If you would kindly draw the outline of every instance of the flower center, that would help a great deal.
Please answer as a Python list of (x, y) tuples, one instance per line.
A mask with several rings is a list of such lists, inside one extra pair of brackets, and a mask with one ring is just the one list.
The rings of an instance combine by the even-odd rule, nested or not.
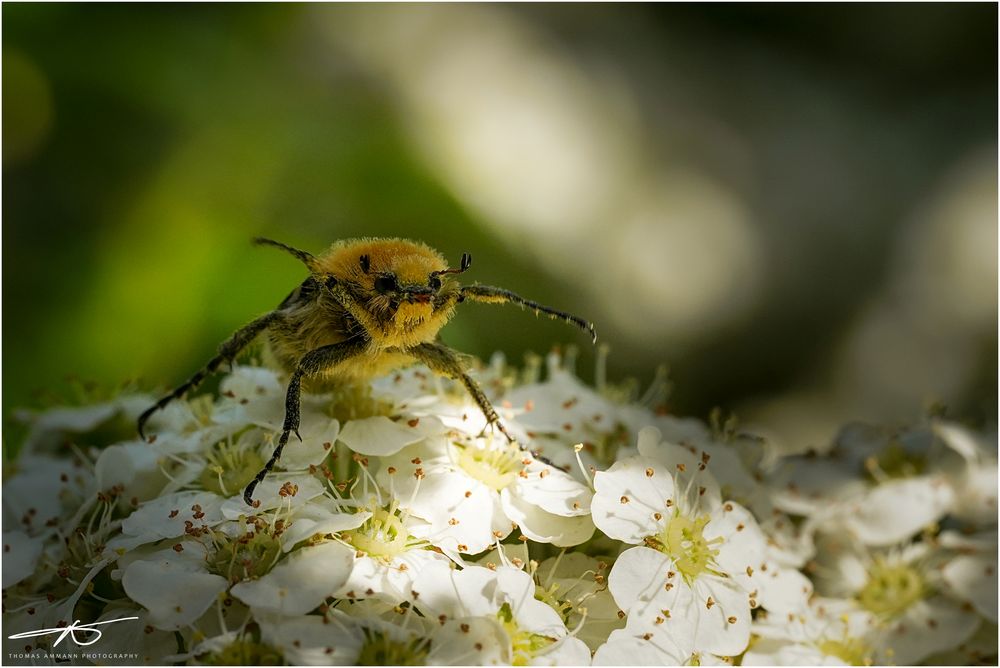
[(861, 606), (877, 615), (887, 618), (895, 617), (917, 602), (930, 594), (927, 584), (919, 571), (905, 564), (890, 564), (878, 559), (868, 572), (868, 581), (857, 595), (857, 600)]
[(322, 387), (321, 389), (332, 389), (331, 400), (326, 411), (329, 416), (338, 420), (342, 425), (351, 420), (356, 420), (381, 415), (388, 416), (392, 414), (393, 408), (392, 403), (372, 397), (370, 386), (366, 383), (337, 383), (335, 387), (331, 388)]
[(689, 582), (704, 573), (715, 573), (715, 559), (720, 551), (714, 547), (725, 541), (720, 537), (708, 540), (703, 536), (703, 530), (711, 519), (707, 514), (693, 520), (678, 513), (670, 519), (660, 534), (647, 539), (648, 545), (672, 557), (677, 568)]
[(407, 544), (410, 537), (401, 520), (395, 513), (394, 507), (387, 510), (378, 508), (373, 511), (372, 516), (359, 527), (344, 533), (343, 538), (358, 550), (366, 553), (370, 556), (389, 560), (407, 551)]
[(497, 613), (498, 619), (512, 641), (512, 665), (517, 666), (529, 665), (532, 658), (540, 651), (555, 642), (555, 639), (520, 629), (517, 624), (509, 604), (505, 602)]
[(494, 448), (482, 448), (469, 446), (461, 449), (458, 459), (459, 466), (470, 476), (496, 491), (500, 491), (512, 482), (523, 465), (524, 453), (516, 447), (503, 446)]
[(557, 612), (565, 622), (573, 610), (573, 606), (571, 602), (562, 598), (561, 588), (559, 583), (553, 583), (548, 587), (544, 587), (536, 583), (536, 586), (534, 598), (539, 601), (547, 605)]
[(857, 666), (871, 665), (870, 651), (867, 645), (860, 639), (845, 636), (842, 640), (830, 639), (825, 639), (815, 645), (819, 651), (828, 656), (836, 657), (848, 665)]
[(375, 631), (366, 631), (366, 640), (360, 651), (356, 664), (360, 666), (407, 666), (426, 665), (426, 659), (429, 653), (430, 646), (419, 637), (405, 642), (392, 639), (383, 632)]
[(239, 493), (256, 475), (264, 466), (264, 459), (253, 449), (238, 446), (222, 440), (214, 446), (207, 455), (207, 465), (200, 475), (199, 482), (204, 489), (226, 497)]
[(865, 472), (872, 480), (880, 481), (875, 472), (893, 479), (914, 477), (923, 473), (927, 468), (927, 457), (917, 453), (908, 452), (900, 443), (893, 441), (881, 450), (878, 454), (865, 461)]
[(239, 665), (283, 665), (283, 657), (279, 650), (266, 644), (248, 638), (234, 641), (218, 652), (214, 652), (199, 660), (206, 665), (234, 666)]
[(209, 571), (227, 578), (232, 583), (258, 578), (267, 573), (273, 567), (281, 553), (281, 543), (274, 535), (261, 531), (251, 531), (236, 538), (224, 537), (215, 552), (208, 560)]

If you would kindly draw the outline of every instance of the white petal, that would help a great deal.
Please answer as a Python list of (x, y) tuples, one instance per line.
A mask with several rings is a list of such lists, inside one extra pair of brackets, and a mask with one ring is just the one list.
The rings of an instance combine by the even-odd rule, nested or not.
[(943, 547), (960, 551), (983, 552), (981, 551), (996, 553), (998, 544), (998, 533), (995, 527), (992, 531), (982, 531), (970, 534), (953, 530), (947, 530), (940, 533), (938, 537), (939, 544)]
[(640, 456), (660, 461), (656, 469), (661, 471), (666, 465), (667, 475), (675, 476), (674, 483), (679, 492), (688, 491), (691, 498), (707, 511), (711, 510), (721, 502), (721, 494), (718, 482), (710, 470), (710, 459), (706, 457), (707, 453), (696, 444), (679, 445), (666, 441), (655, 442), (653, 435), (659, 431), (654, 428), (645, 428), (640, 433), (640, 439), (637, 446)]
[(159, 462), (161, 455), (159, 449), (142, 440), (108, 446), (102, 450), (95, 465), (95, 476), (98, 489), (107, 490), (119, 484), (124, 488), (125, 499), (135, 496), (141, 498), (149, 498), (160, 492), (167, 480), (159, 471)]
[(963, 521), (982, 526), (996, 526), (998, 501), (998, 469), (996, 459), (988, 459), (982, 464), (969, 465), (955, 485), (955, 501), (952, 513), (955, 517)]
[(332, 623), (326, 623), (320, 615), (288, 617), (274, 614), (258, 613), (255, 618), (260, 625), (261, 640), (280, 650), (287, 665), (312, 666), (350, 666), (356, 664), (364, 641), (364, 634), (342, 618)]
[(780, 640), (764, 638), (755, 641), (749, 650), (744, 654), (741, 665), (750, 666), (842, 666), (847, 664), (833, 656), (825, 655), (812, 645), (801, 644)]
[[(631, 544), (641, 544), (644, 538), (656, 534), (659, 530), (659, 525), (652, 515), (656, 512), (665, 513), (668, 506), (666, 502), (674, 496), (674, 486), (671, 471), (666, 470), (662, 462), (644, 457), (632, 457), (615, 463), (606, 471), (596, 473), (594, 479), (595, 493), (591, 508), (594, 524), (610, 537)], [(652, 476), (646, 475), (649, 470), (654, 471)]]
[[(252, 507), (248, 506), (243, 498), (242, 490), (222, 504), (221, 511), (226, 519), (237, 519), (241, 516), (256, 514), (282, 506), (296, 508), (305, 505), (314, 498), (323, 494), (324, 488), (322, 483), (310, 474), (293, 474), (282, 472), (273, 472), (255, 488), (253, 499), (260, 502), (260, 506)], [(281, 489), (287, 482), (299, 487), (295, 496), (280, 496)]]
[(664, 440), (673, 443), (695, 445), (713, 440), (711, 430), (701, 420), (694, 418), (681, 418), (674, 416), (667, 415), (655, 417), (655, 426), (661, 433), (657, 441)]
[(526, 477), (518, 477), (513, 484), (518, 497), (528, 503), (532, 504), (549, 513), (568, 517), (586, 515), (590, 514), (591, 499), (593, 495), (589, 488), (561, 470), (540, 462), (534, 462), (525, 470)]
[(150, 625), (165, 630), (173, 630), (189, 625), (199, 618), (228, 586), (226, 578), (206, 572), (203, 549), (196, 542), (184, 541), (184, 552), (175, 553), (171, 550), (160, 551), (153, 559), (133, 561), (125, 570), (122, 580), (123, 586), (129, 597), (149, 610)]
[(165, 658), (177, 651), (177, 639), (172, 631), (145, 629), (150, 624), (148, 611), (130, 606), (115, 604), (108, 606), (98, 619), (99, 622), (130, 617), (139, 617), (139, 619), (124, 621), (105, 628), (99, 643), (94, 646), (102, 654), (101, 661), (104, 665), (148, 665), (157, 666), (166, 664)]
[(543, 543), (550, 543), (560, 547), (567, 547), (580, 544), (590, 539), (595, 529), (593, 522), (589, 515), (568, 517), (547, 512), (523, 499), (508, 489), (504, 489), (499, 496), (505, 515), (518, 525), (522, 533), (532, 540)]
[(554, 666), (558, 665), (571, 666), (591, 666), (591, 652), (585, 643), (574, 637), (565, 637), (556, 642), (555, 647), (535, 656), (529, 661), (529, 665), (544, 666)]
[(393, 558), (388, 562), (383, 559), (366, 556), (356, 557), (351, 568), (350, 575), (345, 584), (340, 587), (334, 595), (339, 598), (360, 598), (379, 596), (394, 603), (400, 601), (410, 599), (414, 578), (432, 563), (438, 562), (450, 564), (448, 557), (432, 550), (422, 549), (411, 549)]
[(953, 590), (952, 595), (960, 600), (969, 601), (977, 611), (993, 623), (997, 623), (998, 595), (998, 580), (996, 551), (991, 555), (959, 555), (946, 564), (942, 572), (945, 581)]
[(320, 498), (300, 508), (295, 514), (293, 520), (282, 535), (282, 548), (284, 552), (289, 552), (300, 542), (317, 534), (321, 535), (332, 534), (357, 528), (361, 526), (373, 514), (369, 511), (361, 511), (354, 513), (348, 513), (342, 512), (334, 506), (333, 502), (324, 503), (325, 498)]
[(718, 562), (728, 574), (744, 573), (749, 565), (755, 570), (763, 560), (766, 549), (766, 540), (755, 519), (749, 511), (735, 502), (727, 501), (712, 513), (710, 520), (703, 530), (703, 537), (709, 540), (720, 538), (724, 540), (719, 549)]
[(879, 485), (867, 493), (861, 500), (850, 506), (846, 511), (845, 521), (864, 544), (876, 546), (885, 546), (900, 542), (939, 520), (948, 510), (953, 498), (952, 490), (940, 477), (924, 476), (923, 477), (889, 481)]
[(517, 626), (522, 630), (552, 638), (561, 637), (566, 634), (566, 628), (557, 612), (548, 605), (534, 598), (535, 586), (531, 576), (521, 570), (511, 567), (501, 567), (496, 569), (496, 599), (501, 606), (503, 601), (509, 603)]
[(375, 456), (387, 456), (395, 454), (405, 447), (416, 443), (424, 439), (426, 435), (418, 423), (411, 427), (407, 422), (395, 422), (384, 416), (376, 416), (358, 420), (351, 420), (345, 424), (338, 438), (353, 451), (364, 455)]
[(962, 610), (959, 606), (941, 596), (917, 602), (906, 610), (905, 616), (895, 619), (882, 634), (883, 650), (892, 650), (885, 656), (898, 665), (914, 665), (933, 653), (956, 647), (974, 633), (979, 623), (979, 618), (974, 612)]
[(668, 638), (658, 635), (650, 635), (648, 639), (639, 634), (632, 633), (625, 630), (618, 630), (611, 633), (606, 643), (597, 649), (593, 657), (593, 666), (677, 666), (684, 665), (690, 653), (681, 652)]
[(213, 422), (231, 427), (240, 427), (253, 424), (272, 431), (279, 431), (283, 423), (285, 410), (285, 389), (283, 384), (278, 378), (276, 371), (261, 367), (240, 366), (235, 368), (232, 373), (224, 378), (220, 384), (220, 392), (222, 396), (212, 415)]
[(944, 421), (935, 421), (931, 428), (938, 435), (947, 446), (959, 454), (970, 463), (976, 463), (985, 455), (987, 455), (990, 451), (973, 432), (958, 424)]
[(413, 584), (416, 605), (427, 617), (436, 618), (443, 614), (449, 618), (466, 617), (493, 616), (498, 612), (500, 605), (495, 601), (496, 573), (486, 568), (472, 566), (461, 570), (454, 569), (443, 563), (437, 562), (428, 565), (417, 577)]
[(685, 657), (695, 650), (695, 635), (698, 629), (700, 608), (696, 604), (693, 591), (677, 572), (669, 580), (666, 574), (674, 570), (673, 560), (665, 554), (646, 547), (634, 547), (620, 554), (608, 577), (609, 588), (618, 606), (628, 614), (626, 629), (631, 635), (649, 633), (668, 638)]
[(620, 555), (614, 564), (608, 578), (609, 588), (619, 608), (627, 612), (643, 600), (652, 600), (667, 581), (666, 576), (667, 571), (672, 570), (673, 562), (667, 555), (646, 547), (636, 547), (627, 550)]
[(797, 570), (781, 566), (774, 562), (769, 562), (766, 569), (762, 567), (756, 570), (751, 581), (758, 592), (757, 600), (760, 605), (770, 611), (780, 613), (798, 612), (806, 608), (809, 600), (813, 593), (813, 584), (807, 577)]
[[(482, 552), (495, 541), (494, 532), (499, 532), (501, 539), (510, 533), (511, 525), (501, 510), (499, 496), (495, 491), (462, 472), (453, 469), (448, 461), (443, 440), (433, 442), (429, 439), (383, 460), (377, 479), (381, 485), (391, 490), (404, 509), (432, 524), (427, 538), (435, 545), (443, 549), (471, 554)], [(418, 480), (415, 476), (416, 468), (423, 469), (423, 477)], [(387, 471), (391, 466), (396, 472), (391, 475)]]
[(703, 534), (706, 539), (721, 537), (725, 540), (720, 547), (717, 561), (724, 571), (748, 592), (757, 591), (756, 601), (763, 607), (773, 612), (795, 612), (805, 609), (813, 590), (811, 581), (796, 570), (782, 567), (771, 558), (766, 539), (752, 514), (737, 503), (728, 501), (715, 511)]
[(284, 383), (278, 378), (278, 372), (270, 368), (239, 365), (234, 367), (231, 373), (224, 377), (220, 383), (220, 394), (232, 393), (237, 400), (245, 398), (249, 399), (258, 396), (272, 396), (284, 398), (285, 390)]
[(38, 564), (37, 560), (42, 551), (44, 539), (40, 538), (31, 538), (26, 534), (20, 531), (3, 531), (3, 554), (2, 587), (6, 588), (18, 583), (31, 575)]
[(455, 665), (459, 666), (480, 665), (509, 665), (511, 661), (510, 639), (496, 618), (484, 617), (463, 617), (448, 620), (433, 632), (427, 665)]
[(816, 513), (827, 509), (832, 502), (855, 497), (863, 493), (867, 488), (867, 484), (851, 471), (847, 471), (830, 459), (800, 456), (782, 459), (776, 469), (769, 477), (768, 481), (771, 488), (773, 501), (778, 508), (793, 515), (811, 516)]
[(335, 541), (301, 549), (287, 556), (270, 571), (259, 579), (234, 585), (231, 590), (232, 595), (255, 609), (292, 615), (307, 613), (318, 606), (347, 580), (353, 561), (353, 550)]
[[(720, 656), (736, 656), (743, 652), (750, 642), (751, 612), (747, 591), (733, 580), (711, 576), (699, 576), (694, 583), (695, 599), (693, 604), (698, 608), (698, 626), (695, 639), (695, 651), (714, 654)], [(716, 604), (708, 606), (709, 596)]]
[(76, 467), (70, 462), (47, 456), (30, 455), (21, 457), (17, 464), (18, 472), (3, 483), (3, 525), (9, 529), (17, 525), (31, 534), (48, 530), (49, 523), (70, 517), (78, 508), (69, 505), (79, 503), (84, 495), (88, 496), (94, 492), (93, 476), (87, 471)]
[[(185, 521), (190, 521), (197, 527), (206, 526), (211, 527), (224, 521), (221, 511), (223, 499), (217, 495), (209, 492), (198, 492), (189, 491), (176, 493), (155, 499), (142, 505), (122, 522), (122, 533), (129, 536), (144, 536), (149, 538), (149, 542), (163, 538), (175, 538), (185, 535)], [(200, 518), (194, 516), (201, 513), (205, 513)], [(195, 510), (193, 506), (199, 506), (201, 510)]]
[(313, 419), (307, 420), (304, 415), (301, 429), (302, 443), (293, 437), (282, 454), (281, 465), (287, 470), (305, 469), (312, 465), (318, 465), (325, 459), (332, 449), (340, 433), (340, 425), (338, 421), (324, 416), (317, 416)]
[(260, 625), (262, 641), (281, 651), (286, 663), (290, 665), (355, 665), (365, 639), (361, 630), (339, 618), (335, 623), (326, 623), (320, 615), (286, 616), (255, 612), (255, 619)]
[(54, 408), (30, 417), (31, 427), (22, 447), (24, 452), (31, 453), (56, 445), (64, 433), (85, 433), (91, 431), (118, 413), (121, 408), (118, 401), (76, 408), (72, 407), (64, 407)]

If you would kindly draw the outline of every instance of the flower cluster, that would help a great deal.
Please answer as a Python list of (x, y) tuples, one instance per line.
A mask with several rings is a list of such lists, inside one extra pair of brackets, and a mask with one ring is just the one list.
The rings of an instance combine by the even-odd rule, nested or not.
[[(335, 394), (303, 396), (300, 435), (256, 492), (257, 506), (246, 506), (241, 492), (272, 453), (284, 414), (284, 377), (264, 367), (238, 366), (222, 379), (218, 393), (175, 402), (153, 418), (146, 442), (134, 437), (134, 420), (151, 398), (136, 395), (28, 416), (29, 432), (4, 474), (3, 619), (7, 654), (52, 651), (57, 635), (24, 636), (32, 631), (138, 617), (104, 629), (99, 648), (148, 664), (502, 665), (888, 664), (996, 662), (997, 628), (997, 462), (995, 441), (937, 417), (908, 427), (846, 426), (827, 452), (789, 456), (730, 422), (677, 419), (656, 408), (657, 387), (640, 400), (625, 388), (583, 384), (558, 354), (551, 354), (542, 380), (539, 364), (513, 371), (499, 358), (475, 372), (517, 443), (495, 434), (462, 387), (417, 366)], [(76, 631), (72, 639), (87, 644), (95, 632)]]

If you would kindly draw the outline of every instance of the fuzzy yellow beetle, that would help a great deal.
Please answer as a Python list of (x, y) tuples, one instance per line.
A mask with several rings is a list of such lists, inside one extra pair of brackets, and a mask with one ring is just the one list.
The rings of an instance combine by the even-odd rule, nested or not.
[(192, 377), (141, 414), (137, 422), (141, 437), (150, 415), (196, 387), (223, 364), (232, 362), (256, 337), (266, 331), (273, 354), (290, 375), (282, 434), (270, 459), (245, 490), (244, 498), (251, 506), (253, 490), (275, 466), (292, 431), (298, 436), (301, 385), (362, 381), (413, 362), (421, 362), (437, 373), (461, 381), (483, 412), (487, 420), (513, 441), (481, 388), (466, 372), (459, 354), (439, 341), (438, 334), (453, 314), (457, 304), (467, 300), (494, 303), (514, 303), (587, 330), (596, 342), (593, 323), (531, 301), (502, 288), (478, 285), (460, 286), (450, 277), (469, 270), (472, 255), (463, 254), (459, 269), (450, 269), (441, 254), (424, 244), (408, 240), (367, 238), (336, 242), (319, 257), (272, 240), (257, 237), (253, 243), (275, 246), (290, 253), (304, 263), (311, 273), (277, 308), (250, 322), (221, 344), (217, 355)]

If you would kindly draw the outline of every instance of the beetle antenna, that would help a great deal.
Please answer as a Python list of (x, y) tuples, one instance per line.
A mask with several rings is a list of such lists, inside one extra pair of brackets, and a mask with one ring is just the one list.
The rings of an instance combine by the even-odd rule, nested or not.
[(262, 237), (256, 237), (251, 240), (254, 245), (267, 245), (276, 247), (285, 251), (294, 256), (302, 262), (312, 271), (315, 267), (316, 257), (306, 251), (300, 250), (280, 242)]
[(463, 253), (462, 256), (459, 269), (449, 269), (431, 272), (431, 276), (439, 276), (449, 274), (461, 274), (468, 270), (471, 266), (472, 258), (471, 254), (467, 253)]

